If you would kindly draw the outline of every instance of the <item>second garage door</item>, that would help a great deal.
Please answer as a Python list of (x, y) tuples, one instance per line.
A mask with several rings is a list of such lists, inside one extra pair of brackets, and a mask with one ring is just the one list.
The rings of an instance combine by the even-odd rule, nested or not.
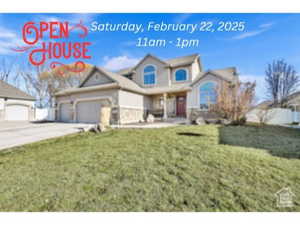
[(24, 121), (29, 120), (29, 108), (28, 106), (20, 105), (9, 105), (6, 107), (5, 114), (5, 119), (11, 121)]
[(96, 100), (92, 101), (86, 101), (78, 102), (78, 103), (76, 107), (76, 118), (77, 122), (82, 123), (99, 123), (100, 121), (101, 102), (101, 100)]

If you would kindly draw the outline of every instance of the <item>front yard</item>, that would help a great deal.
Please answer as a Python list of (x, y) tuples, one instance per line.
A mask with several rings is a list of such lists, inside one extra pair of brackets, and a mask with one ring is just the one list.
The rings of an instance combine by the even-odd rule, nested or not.
[[(140, 130), (114, 130), (99, 134), (86, 133), (78, 134), (36, 143), (16, 148), (0, 153), (0, 211), (300, 211), (300, 130), (277, 127), (269, 127), (259, 128), (254, 126), (234, 127), (225, 127), (210, 125), (204, 126), (184, 126), (168, 128)], [(295, 194), (293, 208), (277, 208), (276, 203), (276, 198), (274, 194), (284, 187), (290, 187)]]

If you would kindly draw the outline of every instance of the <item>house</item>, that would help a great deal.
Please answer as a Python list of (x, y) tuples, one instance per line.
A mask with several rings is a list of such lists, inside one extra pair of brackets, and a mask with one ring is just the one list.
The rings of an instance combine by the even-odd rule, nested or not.
[(133, 67), (124, 69), (117, 72), (112, 72), (96, 66), (92, 67), (83, 81), (78, 88), (66, 89), (55, 94), (57, 112), (55, 112), (58, 120), (66, 122), (98, 123), (101, 106), (105, 105), (111, 107), (111, 124), (122, 124), (143, 121), (149, 113), (166, 119), (169, 117), (184, 117), (190, 120), (195, 120), (198, 116), (209, 117), (209, 105), (216, 101), (215, 87), (220, 81), (237, 82), (238, 78), (235, 67), (204, 71), (199, 55), (195, 54), (191, 55), (167, 60), (163, 60), (155, 56), (148, 54)]
[(34, 118), (34, 106), (35, 98), (15, 87), (5, 82), (0, 80), (0, 121), (26, 121), (33, 120)]

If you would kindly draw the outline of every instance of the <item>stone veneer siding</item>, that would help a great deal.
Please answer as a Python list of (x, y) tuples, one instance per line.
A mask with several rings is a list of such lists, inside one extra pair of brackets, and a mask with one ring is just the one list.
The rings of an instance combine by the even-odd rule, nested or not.
[(219, 117), (214, 113), (207, 111), (203, 111), (197, 108), (191, 108), (187, 110), (187, 117), (190, 122), (194, 122), (198, 117), (203, 117), (205, 119), (214, 119)]
[(144, 117), (145, 114), (143, 109), (120, 107), (119, 110), (119, 124), (134, 123), (139, 122), (143, 122), (145, 118)]

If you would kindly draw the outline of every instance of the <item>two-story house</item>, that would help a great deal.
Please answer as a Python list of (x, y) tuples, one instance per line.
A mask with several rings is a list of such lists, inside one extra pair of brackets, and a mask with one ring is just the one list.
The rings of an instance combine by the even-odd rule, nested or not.
[(112, 72), (95, 66), (90, 69), (85, 79), (78, 88), (69, 89), (58, 92), (55, 96), (56, 100), (57, 116), (58, 120), (66, 122), (96, 123), (100, 122), (100, 112), (102, 105), (111, 106), (111, 124), (122, 124), (143, 121), (149, 113), (160, 116), (164, 119), (171, 117), (185, 117), (190, 120), (195, 120), (199, 115), (204, 116), (208, 116), (209, 105), (216, 101), (216, 87), (220, 81), (234, 82), (238, 80), (236, 69), (233, 67), (222, 69), (204, 71), (198, 54), (191, 55), (167, 60), (162, 60), (152, 55), (148, 54), (134, 67), (121, 70), (117, 72)]

